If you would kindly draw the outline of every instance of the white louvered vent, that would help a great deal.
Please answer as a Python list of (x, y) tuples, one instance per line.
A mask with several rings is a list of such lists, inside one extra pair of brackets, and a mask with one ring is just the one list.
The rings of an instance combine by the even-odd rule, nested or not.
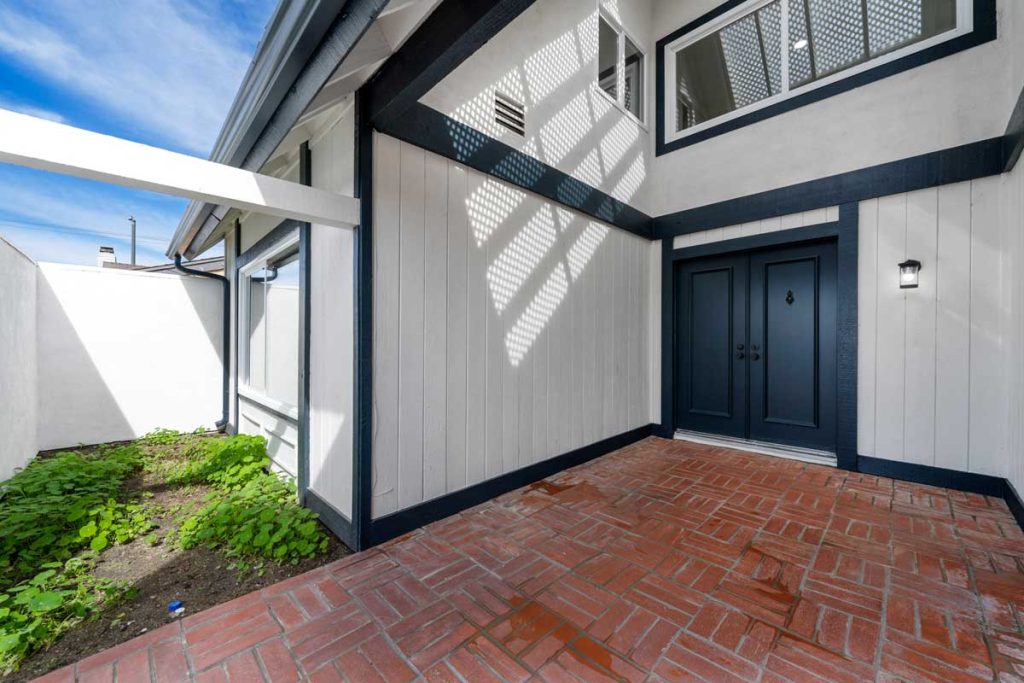
[(521, 136), (525, 136), (525, 106), (502, 93), (495, 91), (495, 122)]

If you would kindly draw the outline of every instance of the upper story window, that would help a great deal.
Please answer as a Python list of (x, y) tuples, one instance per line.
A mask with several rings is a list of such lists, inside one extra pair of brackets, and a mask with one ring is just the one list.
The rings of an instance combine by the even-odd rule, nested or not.
[(598, 85), (610, 98), (640, 121), (644, 121), (644, 97), (645, 59), (643, 53), (618, 24), (602, 13), (599, 17), (598, 46)]
[(681, 142), (694, 135), (819, 89), (972, 32), (975, 18), (974, 0), (751, 0), (681, 35), (675, 34), (659, 42), (659, 60), (664, 60), (664, 103), (661, 143)]

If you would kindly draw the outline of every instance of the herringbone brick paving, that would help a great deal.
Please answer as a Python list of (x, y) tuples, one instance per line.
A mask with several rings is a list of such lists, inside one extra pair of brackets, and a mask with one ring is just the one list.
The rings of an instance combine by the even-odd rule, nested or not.
[(47, 676), (46, 681), (412, 681), (907, 681), (1024, 681), (1024, 537), (1002, 500), (707, 446), (651, 438), (554, 477), (516, 491), (381, 546), (177, 622)]

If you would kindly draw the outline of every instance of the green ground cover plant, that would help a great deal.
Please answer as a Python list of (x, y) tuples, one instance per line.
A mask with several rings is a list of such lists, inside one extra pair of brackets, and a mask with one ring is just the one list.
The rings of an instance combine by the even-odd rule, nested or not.
[[(211, 437), (205, 434), (157, 430), (134, 442), (41, 456), (0, 485), (0, 675), (16, 671), (23, 659), (48, 646), (78, 624), (108, 611), (110, 607), (133, 596), (131, 584), (96, 576), (97, 559), (114, 545), (137, 541), (151, 546), (169, 540), (185, 550), (204, 544), (232, 559), (229, 568), (262, 570), (270, 563), (294, 563), (326, 552), (329, 542), (314, 513), (297, 504), (294, 482), (271, 472), (264, 438), (252, 436)], [(168, 507), (152, 504), (153, 493), (141, 485), (143, 474), (147, 485), (210, 492), (192, 504), (182, 504), (168, 516)], [(150, 519), (164, 519), (159, 530)]]
[(148, 528), (141, 506), (118, 502), (116, 498), (125, 480), (142, 466), (143, 455), (137, 447), (129, 445), (98, 449), (90, 455), (67, 452), (34, 461), (0, 486), (0, 591), (36, 574), (40, 566), (49, 562), (66, 560), (86, 545), (98, 551), (115, 542), (125, 542)]

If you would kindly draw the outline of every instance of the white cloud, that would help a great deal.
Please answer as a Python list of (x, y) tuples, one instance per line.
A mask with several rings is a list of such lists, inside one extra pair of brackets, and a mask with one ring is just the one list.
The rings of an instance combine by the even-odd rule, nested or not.
[[(164, 261), (162, 254), (186, 202), (156, 194), (42, 172), (0, 165), (0, 232), (8, 232), (16, 244), (36, 259), (80, 263), (94, 263), (96, 250), (100, 244), (119, 243), (126, 245), (129, 232), (128, 215), (134, 215), (138, 222), (138, 236), (141, 255), (146, 250), (148, 262)], [(60, 256), (62, 247), (66, 249), (66, 255)], [(53, 244), (44, 244), (51, 239)]]
[(124, 136), (151, 140), (205, 156), (211, 148), (252, 54), (253, 36), (243, 34), (231, 17), (219, 16), (183, 0), (114, 1), (110, 0), (50, 0), (42, 3), (0, 2), (0, 51), (23, 65), (26, 69), (64, 89), (88, 99), (99, 110), (124, 124)]
[(67, 121), (64, 116), (56, 112), (17, 101), (0, 97), (0, 108), (60, 123), (66, 123)]

